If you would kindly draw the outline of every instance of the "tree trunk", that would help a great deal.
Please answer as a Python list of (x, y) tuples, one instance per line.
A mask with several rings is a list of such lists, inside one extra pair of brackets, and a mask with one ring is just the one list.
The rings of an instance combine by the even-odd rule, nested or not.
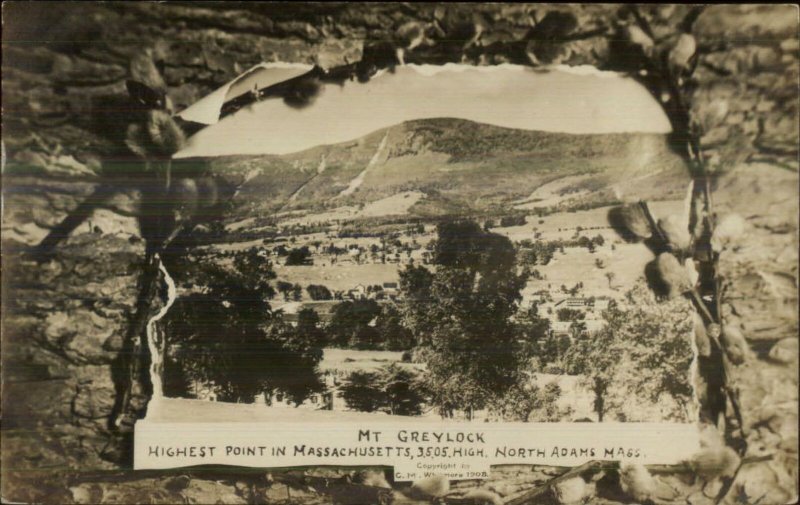
[(595, 381), (594, 391), (595, 395), (595, 399), (594, 404), (595, 411), (598, 415), (598, 422), (603, 422), (604, 418), (605, 410), (605, 402), (604, 397), (607, 390), (607, 386), (601, 381)]

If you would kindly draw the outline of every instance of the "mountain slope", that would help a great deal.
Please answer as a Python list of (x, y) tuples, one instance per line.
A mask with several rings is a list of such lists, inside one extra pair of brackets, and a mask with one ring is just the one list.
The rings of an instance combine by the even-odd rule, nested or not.
[(578, 198), (658, 198), (683, 194), (688, 177), (681, 158), (670, 150), (665, 135), (628, 133), (582, 135), (509, 129), (457, 119), (441, 118), (403, 123), (346, 143), (317, 147), (289, 155), (223, 157), (214, 159), (217, 173), (226, 173), (244, 180), (234, 200), (233, 218), (264, 217), (280, 211), (297, 210), (306, 211), (370, 203), (406, 191), (420, 191), (426, 196), (409, 211), (413, 213), (436, 213), (437, 208), (446, 207), (450, 213), (455, 209), (522, 208), (536, 206), (536, 189), (559, 180), (570, 181), (557, 189), (561, 194)]

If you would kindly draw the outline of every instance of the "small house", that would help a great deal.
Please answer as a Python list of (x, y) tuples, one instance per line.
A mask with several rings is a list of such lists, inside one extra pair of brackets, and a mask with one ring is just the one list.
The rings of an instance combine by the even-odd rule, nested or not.
[(394, 300), (398, 297), (399, 293), (399, 286), (397, 282), (384, 282), (382, 285), (385, 295), (390, 299)]
[(602, 312), (606, 310), (608, 310), (610, 301), (610, 299), (604, 298), (599, 298), (595, 300), (594, 305), (594, 310), (597, 312)]
[(578, 309), (584, 309), (592, 307), (592, 302), (590, 299), (581, 297), (568, 297), (570, 298), (565, 298), (555, 303), (554, 307), (557, 309), (563, 308)]
[(564, 335), (569, 336), (571, 335), (571, 331), (572, 321), (556, 321), (551, 323), (551, 334), (555, 336), (560, 336)]
[(352, 300), (361, 300), (366, 299), (367, 295), (367, 290), (364, 285), (359, 284), (354, 288), (347, 291), (348, 297)]

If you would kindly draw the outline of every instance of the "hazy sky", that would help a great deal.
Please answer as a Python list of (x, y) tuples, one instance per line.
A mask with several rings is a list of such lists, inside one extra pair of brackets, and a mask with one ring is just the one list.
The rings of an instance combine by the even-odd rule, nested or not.
[[(278, 99), (265, 100), (209, 126), (191, 138), (188, 146), (178, 156), (209, 156), (233, 154), (286, 154), (323, 144), (330, 144), (353, 140), (379, 129), (414, 119), (444, 117), (460, 118), (500, 126), (531, 130), (576, 133), (642, 132), (665, 133), (670, 131), (670, 125), (660, 106), (636, 80), (614, 73), (600, 72), (590, 67), (562, 68), (545, 72), (522, 66), (506, 65), (483, 67), (450, 64), (442, 67), (410, 65), (398, 68), (395, 73), (383, 72), (367, 83), (347, 82), (344, 86), (326, 85), (314, 104), (304, 109), (293, 109)], [(249, 74), (246, 87), (239, 83), (235, 88), (249, 88), (252, 81), (262, 86), (300, 72), (303, 67), (285, 65), (275, 69), (266, 68)], [(186, 118), (213, 118), (228, 90), (227, 85), (183, 113)]]

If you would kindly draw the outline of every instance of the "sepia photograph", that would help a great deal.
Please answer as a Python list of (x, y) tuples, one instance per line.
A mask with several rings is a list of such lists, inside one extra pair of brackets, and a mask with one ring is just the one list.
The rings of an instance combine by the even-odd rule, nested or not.
[(8, 2), (2, 6), (2, 499), (8, 503), (531, 504), (786, 504), (798, 500), (798, 278), (800, 11), (793, 5), (129, 2)]
[[(321, 410), (320, 419), (367, 419), (347, 413), (484, 421), (649, 421), (697, 419), (690, 376), (693, 365), (693, 319), (688, 301), (659, 303), (646, 287), (645, 267), (653, 254), (649, 247), (630, 238), (624, 223), (609, 219), (618, 203), (644, 198), (675, 230), (686, 216), (689, 179), (680, 157), (670, 151), (668, 118), (645, 88), (626, 76), (584, 68), (538, 71), (510, 64), (488, 69), (454, 65), (410, 65), (377, 73), (367, 82), (322, 83), (304, 107), (268, 99), (232, 113), (197, 133), (175, 157), (175, 166), (211, 159), (211, 171), (223, 178), (192, 181), (191, 191), (212, 185), (231, 195), (223, 218), (196, 224), (192, 249), (165, 251), (163, 263), (171, 290), (163, 318), (162, 381), (163, 397), (264, 406), (279, 420), (313, 420)], [(231, 82), (221, 108), (263, 83), (286, 77), (286, 66), (264, 65)], [(181, 119), (212, 117), (207, 108), (221, 106), (212, 94), (182, 112)], [(179, 401), (173, 405), (189, 420), (211, 406)], [(232, 419), (241, 419), (248, 411), (225, 405)], [(585, 90), (595, 93), (591, 104), (585, 99)]]

